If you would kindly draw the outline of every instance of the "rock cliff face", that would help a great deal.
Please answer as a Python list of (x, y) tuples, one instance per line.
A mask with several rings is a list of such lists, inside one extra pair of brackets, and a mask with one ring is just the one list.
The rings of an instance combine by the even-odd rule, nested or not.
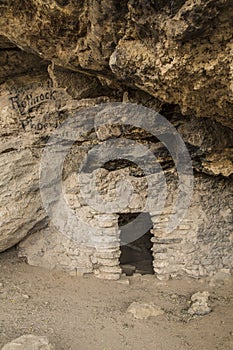
[(137, 87), (164, 102), (179, 105), (183, 113), (203, 117), (211, 117), (219, 120), (227, 126), (233, 127), (232, 114), (233, 93), (232, 70), (233, 49), (232, 36), (232, 0), (180, 0), (152, 1), (132, 0), (128, 1), (106, 0), (77, 1), (73, 0), (61, 1), (18, 0), (18, 1), (1, 1), (1, 33), (24, 51), (33, 53), (62, 67), (96, 76), (107, 84), (116, 86), (124, 84), (128, 87)]
[[(120, 273), (119, 264), (120, 253), (118, 231), (114, 231), (114, 243), (102, 252), (73, 242), (70, 237), (63, 237), (52, 227), (41, 200), (39, 181), (42, 152), (49, 138), (63, 122), (83, 108), (111, 102), (137, 103), (159, 112), (174, 125), (186, 144), (191, 156), (195, 176), (193, 200), (184, 222), (170, 238), (163, 234), (162, 224), (170, 214), (171, 198), (166, 201), (165, 212), (161, 218), (151, 213), (153, 224), (153, 248), (155, 273), (162, 278), (185, 273), (195, 277), (208, 275), (222, 268), (231, 269), (233, 206), (232, 184), (233, 178), (233, 42), (232, 34), (233, 5), (231, 0), (189, 0), (157, 1), (127, 0), (121, 1), (91, 0), (87, 1), (67, 0), (2, 0), (0, 4), (0, 142), (0, 252), (11, 247), (29, 236), (21, 245), (20, 254), (27, 257), (31, 264), (62, 268), (82, 273), (93, 272), (100, 277), (117, 279)], [(119, 127), (95, 132), (92, 130), (77, 141), (65, 163), (63, 180), (70, 183), (83, 156), (94, 146), (110, 138), (132, 138), (149, 148), (160, 162), (167, 180), (169, 191), (173, 192), (173, 179), (175, 168), (171, 156), (164, 146), (143, 130)], [(144, 177), (132, 164), (121, 162), (111, 162), (105, 166), (106, 176), (116, 180), (120, 171), (129, 173), (132, 180)], [(146, 198), (146, 188), (135, 185), (142, 190), (127, 212), (144, 211), (138, 204)], [(79, 201), (69, 203), (73, 209), (81, 208), (85, 218), (87, 208)], [(116, 229), (117, 216), (105, 219)], [(88, 212), (89, 219), (98, 214)], [(109, 191), (113, 188), (109, 179)], [(73, 193), (71, 184), (68, 193)]]

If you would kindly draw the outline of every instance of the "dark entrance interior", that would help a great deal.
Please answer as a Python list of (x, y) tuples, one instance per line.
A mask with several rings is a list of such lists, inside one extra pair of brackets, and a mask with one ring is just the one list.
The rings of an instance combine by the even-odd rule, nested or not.
[[(146, 274), (153, 274), (153, 257), (151, 249), (153, 245), (151, 241), (152, 235), (150, 232), (150, 230), (153, 226), (149, 213), (128, 213), (126, 214), (119, 214), (118, 224), (120, 229), (121, 250), (120, 263), (122, 270), (122, 272), (129, 276), (135, 273)], [(135, 233), (137, 225), (137, 239), (131, 242), (131, 239), (126, 239), (127, 234), (125, 225), (130, 224), (132, 225), (131, 230)], [(144, 224), (144, 228), (141, 224), (142, 220)], [(145, 226), (145, 221), (147, 229), (145, 233)], [(138, 217), (137, 221), (134, 220)], [(140, 233), (140, 228), (142, 230)]]

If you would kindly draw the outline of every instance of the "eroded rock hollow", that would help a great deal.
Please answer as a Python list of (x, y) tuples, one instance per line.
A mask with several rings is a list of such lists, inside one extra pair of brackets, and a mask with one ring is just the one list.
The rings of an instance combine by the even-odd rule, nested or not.
[[(0, 252), (18, 244), (19, 256), (26, 256), (30, 264), (66, 270), (74, 274), (94, 273), (99, 278), (118, 279), (123, 271), (120, 258), (122, 229), (119, 223), (119, 215), (133, 215), (141, 213), (149, 215), (151, 224), (147, 231), (151, 236), (152, 270), (160, 280), (183, 275), (202, 277), (212, 275), (221, 269), (232, 272), (233, 234), (233, 196), (232, 192), (233, 174), (233, 5), (231, 0), (198, 0), (148, 1), (134, 0), (112, 1), (98, 0), (81, 1), (73, 0), (0, 0), (0, 136)], [(150, 111), (159, 112), (183, 139), (190, 157), (193, 175), (193, 191), (185, 215), (172, 232), (167, 233), (165, 226), (173, 215), (178, 215), (179, 210), (174, 203), (177, 195), (179, 174), (173, 157), (181, 152), (171, 141), (169, 150), (159, 137), (169, 134), (166, 128), (155, 136), (152, 131), (154, 124), (147, 130), (139, 125), (147, 125)], [(64, 123), (71, 120), (71, 128), (80, 130), (64, 158), (62, 172), (57, 168), (52, 168), (61, 176), (62, 186), (50, 202), (50, 212), (46, 211), (40, 188), (56, 185), (56, 177), (45, 171), (47, 182), (40, 184), (41, 170), (50, 169), (50, 163), (42, 162), (44, 150), (54, 146), (51, 138)], [(122, 208), (113, 207), (119, 199), (117, 186), (126, 179), (131, 185), (131, 198)], [(163, 175), (163, 180), (158, 177), (152, 187), (163, 186), (153, 196), (146, 180), (148, 175), (143, 167), (148, 161), (150, 169), (155, 164), (155, 172)], [(64, 208), (66, 204), (88, 226), (72, 226)], [(129, 124), (129, 112), (138, 107), (148, 107), (148, 115), (136, 112), (141, 123)], [(121, 106), (126, 122), (109, 125), (116, 106)], [(152, 204), (145, 206), (147, 199), (157, 200), (165, 185), (166, 191), (161, 212)], [(51, 159), (52, 165), (57, 154), (64, 154), (68, 141), (63, 134)], [(83, 172), (84, 192), (77, 175), (88, 153), (93, 161)], [(134, 159), (140, 158), (136, 164), (124, 152), (126, 140), (134, 142)], [(96, 110), (107, 124), (101, 126), (92, 124), (90, 115)], [(110, 157), (102, 158), (103, 164), (99, 165), (95, 151), (98, 147)], [(138, 252), (145, 248), (133, 245), (131, 239), (127, 248)], [(91, 171), (95, 177), (95, 191), (89, 185)], [(140, 145), (151, 153), (138, 153), (136, 145)], [(102, 202), (107, 201), (114, 210), (106, 211)], [(122, 151), (116, 155), (111, 145), (115, 143)], [(58, 207), (61, 191), (66, 200)], [(140, 227), (140, 220), (134, 222), (136, 232)], [(92, 235), (88, 227), (98, 227)], [(92, 201), (98, 202), (98, 208), (91, 205)], [(128, 186), (119, 193), (127, 192)], [(55, 223), (63, 221), (60, 227)], [(78, 124), (72, 124), (78, 118)]]

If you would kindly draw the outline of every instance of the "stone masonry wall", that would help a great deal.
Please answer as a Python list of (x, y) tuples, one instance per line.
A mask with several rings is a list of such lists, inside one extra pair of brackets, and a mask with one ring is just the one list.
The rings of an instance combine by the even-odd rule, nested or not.
[[(222, 268), (232, 270), (233, 237), (231, 225), (232, 221), (232, 210), (233, 198), (229, 194), (232, 182), (227, 179), (212, 178), (208, 176), (196, 175), (193, 198), (192, 203), (182, 223), (170, 234), (166, 234), (164, 230), (170, 216), (174, 213), (173, 202), (175, 194), (174, 185), (170, 183), (170, 192), (163, 213), (158, 215), (154, 212), (150, 213), (154, 228), (151, 231), (154, 237), (152, 239), (153, 245), (154, 271), (157, 278), (162, 279), (175, 278), (186, 275), (197, 278), (211, 276)], [(94, 273), (98, 278), (116, 279), (120, 278), (121, 270), (119, 264), (120, 250), (118, 220), (118, 214), (101, 214), (89, 209), (86, 205), (81, 207), (75, 212), (92, 225), (96, 225), (100, 228), (89, 247), (84, 243), (80, 245), (73, 240), (59, 233), (51, 226), (30, 236), (19, 245), (20, 256), (26, 256), (30, 264), (53, 268), (62, 268), (74, 274)], [(124, 213), (131, 213), (138, 212), (144, 208), (130, 206), (124, 209)], [(139, 199), (134, 203), (143, 203), (147, 194), (141, 190)], [(110, 174), (114, 181), (121, 175), (121, 171), (117, 171)], [(109, 180), (108, 184), (113, 193), (114, 186)], [(137, 177), (131, 181), (142, 182)], [(123, 170), (124, 177), (127, 173)], [(138, 189), (139, 185), (133, 187)]]

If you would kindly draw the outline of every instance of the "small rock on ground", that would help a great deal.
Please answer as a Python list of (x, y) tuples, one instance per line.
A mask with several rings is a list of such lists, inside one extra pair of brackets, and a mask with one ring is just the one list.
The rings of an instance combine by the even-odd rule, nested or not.
[(138, 302), (134, 302), (128, 307), (127, 312), (131, 313), (137, 319), (146, 319), (150, 317), (155, 317), (164, 314), (164, 311), (159, 307), (152, 303), (144, 303)]
[(26, 335), (24, 335), (5, 345), (2, 349), (3, 350), (55, 350), (55, 348), (50, 344), (48, 339), (46, 337), (42, 336)]
[(130, 283), (129, 279), (122, 278), (118, 280), (117, 283), (120, 284), (128, 286), (130, 285)]
[(209, 307), (208, 302), (209, 296), (209, 292), (205, 291), (203, 292), (198, 292), (192, 295), (191, 298), (191, 305), (189, 309), (188, 308), (188, 313), (193, 316), (194, 315), (204, 315), (208, 314), (213, 310)]

